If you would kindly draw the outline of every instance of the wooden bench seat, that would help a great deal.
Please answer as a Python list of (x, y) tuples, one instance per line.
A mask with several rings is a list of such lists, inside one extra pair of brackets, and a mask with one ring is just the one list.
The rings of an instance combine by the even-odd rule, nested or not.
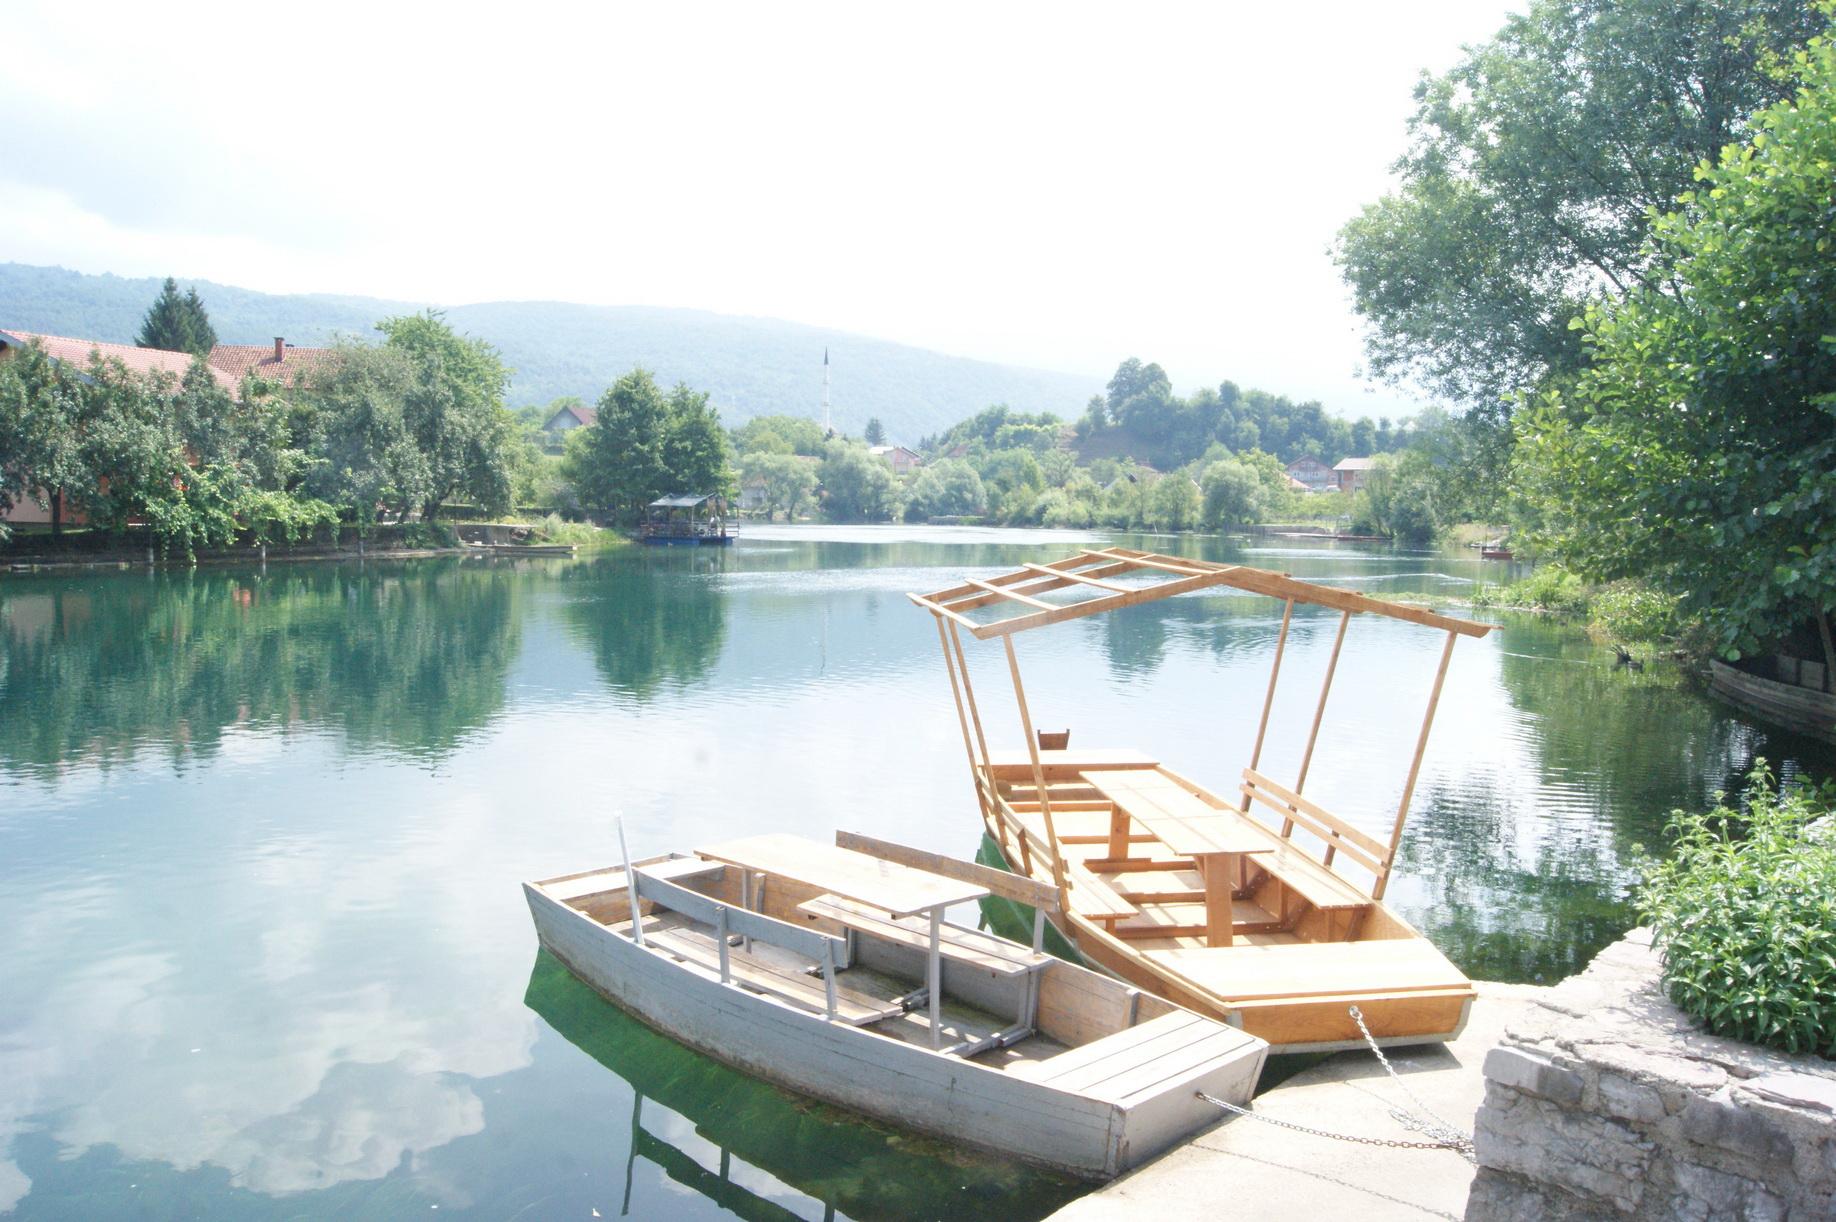
[(1174, 1079), (1194, 1075), (1212, 1062), (1238, 1054), (1251, 1036), (1180, 1009), (1040, 1061), (1014, 1063), (1006, 1072), (1120, 1104)]
[[(894, 918), (881, 910), (827, 893), (798, 905), (798, 910), (810, 916), (832, 920), (850, 929), (929, 953), (929, 921), (915, 917)], [(1018, 976), (1037, 970), (1050, 961), (1050, 955), (1034, 955), (1030, 949), (991, 934), (944, 923), (940, 930), (940, 953), (946, 957), (967, 963), (1005, 977)]]
[(1095, 873), (1075, 860), (1067, 859), (1063, 867), (1068, 889), (1068, 902), (1072, 911), (1089, 919), (1100, 921), (1111, 921), (1135, 915), (1139, 909)]
[(1270, 832), (1269, 839), (1274, 847), (1251, 858), (1252, 864), (1261, 868), (1316, 909), (1328, 911), (1360, 910), (1368, 907), (1374, 902), (1368, 894), (1291, 843)]
[[(793, 965), (775, 963), (729, 948), (729, 971), (733, 980), (761, 992), (769, 993), (818, 1014), (827, 1013), (827, 994), (824, 982)], [(702, 928), (683, 925), (653, 929), (646, 923), (645, 942), (717, 972), (719, 949), (715, 934)], [(854, 1026), (866, 1025), (903, 1014), (903, 1006), (853, 989), (841, 982), (846, 973), (838, 973), (836, 1019)]]

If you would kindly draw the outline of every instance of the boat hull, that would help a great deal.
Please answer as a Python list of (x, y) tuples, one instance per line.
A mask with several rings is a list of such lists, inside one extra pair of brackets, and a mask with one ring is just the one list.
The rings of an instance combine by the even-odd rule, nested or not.
[[(1109, 933), (1097, 923), (1071, 913), (1051, 923), (1088, 963), (1169, 1001), (1264, 1039), (1278, 1055), (1361, 1049), (1368, 1045), (1349, 1009), (1356, 1004), (1373, 1039), (1382, 1046), (1403, 1046), (1452, 1041), (1460, 1035), (1468, 1021), (1475, 992), (1471, 987), (1404, 992), (1336, 993), (1316, 998), (1284, 998), (1234, 1004)], [(991, 833), (986, 843), (1009, 872), (1025, 874), (1001, 849)], [(1394, 915), (1381, 910), (1386, 921), (1406, 929)], [(1411, 930), (1407, 936), (1422, 938)]]
[[(778, 1000), (720, 982), (714, 975), (646, 948), (527, 884), (524, 890), (541, 943), (580, 980), (643, 1022), (676, 1040), (735, 1068), (802, 1094), (897, 1125), (1088, 1179), (1108, 1180), (1217, 1119), (1216, 1110), (1185, 1089), (1127, 1109), (827, 1020)], [(1261, 1070), (1264, 1049), (1220, 1067), (1193, 1087), (1229, 1098), (1246, 1098)]]
[(1715, 694), (1743, 711), (1796, 732), (1812, 736), (1827, 742), (1836, 742), (1836, 695), (1757, 676), (1715, 660), (1710, 663), (1710, 687)]

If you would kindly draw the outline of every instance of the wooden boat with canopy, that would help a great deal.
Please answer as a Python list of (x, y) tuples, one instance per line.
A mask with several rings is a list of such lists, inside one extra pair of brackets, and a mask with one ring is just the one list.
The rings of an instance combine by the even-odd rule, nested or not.
[[(1383, 904), (1452, 652), (1460, 636), (1482, 637), (1490, 626), (1255, 569), (1111, 546), (908, 597), (934, 615), (983, 823), (1010, 869), (1053, 888), (1063, 931), (1085, 958), (1174, 1002), (1238, 1025), (1285, 1053), (1363, 1046), (1354, 1006), (1379, 1042), (1399, 1044), (1449, 1040), (1463, 1028), (1474, 993), (1472, 983), (1426, 939)], [(1213, 791), (1130, 746), (1069, 747), (1068, 736), (1037, 733), (1028, 705), (1014, 642), (1019, 634), (1148, 602), (1220, 587), (1279, 600), (1282, 616), (1253, 749), (1225, 792)], [(1304, 794), (1334, 674), (1352, 620), (1362, 614), (1407, 622), (1446, 636), (1387, 838), (1376, 837)], [(1280, 781), (1259, 770), (1295, 607), (1338, 611), (1337, 630), (1296, 777)], [(1002, 642), (1024, 746), (993, 751), (971, 677), (964, 638)]]
[[(1268, 1052), (1264, 1041), (1041, 950), (1045, 916), (1055, 900), (1052, 889), (1009, 873), (845, 832), (831, 846), (781, 834), (758, 835), (670, 855), (523, 885), (540, 942), (579, 979), (656, 1029), (737, 1069), (885, 1121), (1088, 1178), (1112, 1178), (1218, 1119), (1200, 1091), (1246, 1106)], [(1032, 948), (943, 920), (944, 909), (993, 895), (1030, 905), (1038, 912)]]

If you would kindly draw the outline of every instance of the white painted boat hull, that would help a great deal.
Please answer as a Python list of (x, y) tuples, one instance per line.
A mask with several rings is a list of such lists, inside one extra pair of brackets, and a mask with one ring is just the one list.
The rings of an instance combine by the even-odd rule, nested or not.
[(1199, 1090), (1236, 1102), (1248, 1101), (1261, 1070), (1267, 1046), (1248, 1035), (1233, 1056), (1179, 1075), (1162, 1094), (1127, 1107), (924, 1049), (823, 1017), (718, 979), (714, 973), (633, 941), (526, 883), (524, 890), (541, 943), (585, 983), (650, 1026), (724, 1063), (784, 1087), (889, 1123), (1090, 1179), (1109, 1179), (1219, 1120), (1218, 1109), (1196, 1097)]

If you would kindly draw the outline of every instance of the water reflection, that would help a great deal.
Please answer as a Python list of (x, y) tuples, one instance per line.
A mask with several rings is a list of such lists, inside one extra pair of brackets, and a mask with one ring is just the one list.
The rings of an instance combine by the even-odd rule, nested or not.
[(436, 760), (503, 707), (505, 674), (518, 649), (517, 578), (502, 569), (437, 562), (416, 566), (276, 566), (265, 573), (210, 570), (14, 580), (0, 585), (0, 762), (44, 778), (75, 765), (108, 767), (149, 748), (177, 763), (213, 758), (230, 727), (331, 727), (355, 749), (378, 748)]
[[(964, 857), (981, 838), (934, 626), (903, 594), (1061, 554), (1077, 540), (1056, 532), (752, 531), (732, 552), (623, 552), (570, 562), (432, 561), (0, 578), (0, 954), (0, 1204), (26, 1216), (355, 1216), (615, 1214), (629, 1186), (632, 1216), (716, 1216), (746, 1193), (799, 1216), (1041, 1215), (1070, 1189), (819, 1109), (719, 1068), (630, 1021), (533, 952), (534, 938), (516, 884), (616, 859), (610, 816), (621, 809), (639, 855), (777, 828), (825, 838), (840, 826)], [(1823, 776), (1830, 749), (1764, 734), (1655, 668), (1630, 676), (1572, 629), (1514, 618), (1490, 638), (1459, 645), (1390, 899), (1474, 976), (1535, 980), (1570, 972), (1625, 927), (1635, 844), (1657, 845), (1665, 813), (1735, 783), (1755, 752)], [(1036, 721), (1074, 729), (1079, 745), (1142, 745), (1184, 773), (1226, 789), (1248, 758), (1282, 610), (1272, 599), (1208, 592), (1028, 636), (1019, 646)], [(1363, 616), (1351, 628), (1307, 792), (1385, 839), (1440, 643), (1433, 634)], [(1362, 588), (1442, 594), (1484, 571), (1475, 559), (1190, 539), (1119, 538), (1117, 542), (1260, 564)], [(1338, 617), (1296, 609), (1263, 765), (1278, 781), (1294, 774)], [(1020, 744), (1001, 650), (970, 647), (992, 747)]]
[[(1004, 1218), (1041, 1216), (1079, 1193), (1076, 1184), (901, 1132), (780, 1090), (691, 1052), (632, 1018), (581, 983), (546, 952), (538, 952), (525, 995), (526, 1004), (568, 1042), (624, 1081), (632, 1092), (621, 1215), (657, 1217), (658, 1173), (696, 1193), (721, 1210), (744, 1219), (847, 1218), (859, 1220), (919, 1217)], [(679, 1217), (695, 1213), (678, 1205), (669, 1212)]]

